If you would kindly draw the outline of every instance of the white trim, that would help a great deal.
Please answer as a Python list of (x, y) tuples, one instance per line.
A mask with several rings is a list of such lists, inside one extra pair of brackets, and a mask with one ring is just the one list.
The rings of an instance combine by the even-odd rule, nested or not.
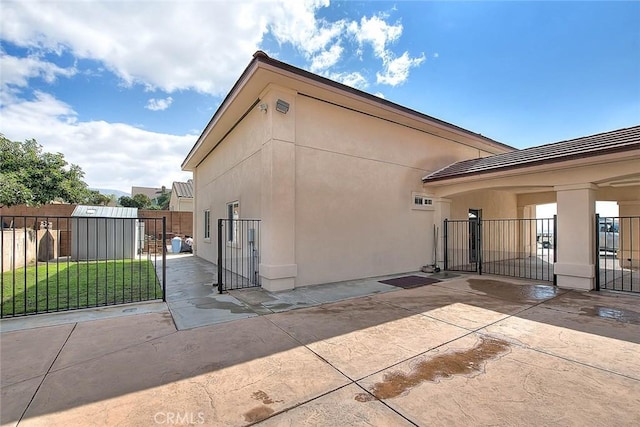
[(436, 201), (434, 197), (425, 193), (413, 192), (411, 194), (411, 210), (435, 211), (435, 205)]

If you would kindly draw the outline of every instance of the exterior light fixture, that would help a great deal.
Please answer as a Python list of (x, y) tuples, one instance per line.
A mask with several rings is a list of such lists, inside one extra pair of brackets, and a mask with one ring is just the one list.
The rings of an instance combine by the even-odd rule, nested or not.
[(266, 113), (268, 108), (268, 105), (266, 103), (263, 103), (259, 104), (259, 109), (262, 113)]
[(290, 104), (280, 99), (278, 99), (276, 103), (276, 111), (285, 114), (288, 112), (290, 105)]

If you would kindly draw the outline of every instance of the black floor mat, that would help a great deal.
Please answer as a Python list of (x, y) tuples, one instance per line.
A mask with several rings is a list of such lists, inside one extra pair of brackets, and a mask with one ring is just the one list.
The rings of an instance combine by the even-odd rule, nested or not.
[(406, 289), (414, 288), (435, 283), (440, 282), (440, 280), (420, 276), (410, 275), (411, 276), (406, 276), (380, 281), (380, 283), (391, 285), (399, 287)]

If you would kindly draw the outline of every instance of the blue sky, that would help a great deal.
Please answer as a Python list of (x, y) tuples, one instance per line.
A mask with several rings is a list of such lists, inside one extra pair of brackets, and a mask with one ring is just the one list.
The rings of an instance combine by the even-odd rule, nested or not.
[(519, 148), (542, 144), (640, 124), (640, 2), (485, 2), (377, 1), (373, 2), (285, 1), (103, 1), (94, 2), (2, 0), (2, 24), (0, 28), (1, 82), (0, 133), (13, 140), (36, 138), (47, 151), (62, 152), (68, 161), (82, 166), (89, 186), (129, 191), (132, 186), (170, 186), (173, 180), (187, 180), (191, 175), (180, 170), (180, 164), (234, 82), (259, 48), (278, 59), (344, 83)]

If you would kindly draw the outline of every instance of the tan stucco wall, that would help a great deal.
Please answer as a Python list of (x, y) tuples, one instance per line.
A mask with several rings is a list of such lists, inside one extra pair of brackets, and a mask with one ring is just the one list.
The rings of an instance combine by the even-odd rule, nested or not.
[(169, 208), (170, 211), (180, 211), (193, 212), (193, 198), (180, 198), (173, 192), (170, 199)]
[(412, 210), (412, 191), (422, 192), (421, 177), (454, 161), (479, 155), (478, 149), (299, 95), (296, 100), (296, 259), (298, 266), (297, 286), (329, 282), (418, 270), (422, 266), (433, 262), (434, 211)]
[[(226, 203), (240, 200), (241, 218), (262, 218), (261, 273), (274, 279), (273, 286), (287, 286), (286, 277), (292, 274), (294, 286), (301, 286), (418, 270), (423, 265), (433, 262), (433, 224), (441, 225), (436, 210), (412, 210), (412, 192), (422, 192), (421, 177), (454, 161), (490, 154), (467, 143), (464, 136), (458, 135), (459, 143), (432, 134), (396, 124), (311, 98), (275, 86), (267, 88), (260, 98), (270, 108), (264, 113), (256, 106), (195, 170), (195, 235), (197, 255), (215, 262), (216, 256), (215, 226), (217, 218), (226, 216)], [(203, 212), (206, 208), (211, 210), (211, 241), (203, 240)], [(292, 106), (286, 115), (275, 111), (273, 107), (277, 99), (285, 99)]]
[(517, 201), (517, 196), (512, 193), (504, 191), (499, 191), (485, 190), (457, 196), (451, 198), (451, 219), (468, 219), (468, 213), (469, 209), (482, 209), (482, 217), (486, 219), (493, 219), (518, 218)]
[[(217, 243), (216, 236), (217, 218), (227, 218), (227, 203), (239, 200), (241, 218), (260, 219), (261, 169), (261, 150), (264, 131), (264, 117), (256, 111), (249, 114), (223, 142), (217, 147), (215, 156), (208, 156), (194, 172), (195, 180), (194, 233), (195, 251), (197, 255), (213, 262), (217, 259)], [(207, 208), (211, 213), (211, 239), (204, 239), (204, 212)]]
[[(624, 201), (619, 203), (619, 215), (622, 217), (620, 221), (620, 238), (621, 246), (617, 254), (620, 264), (624, 268), (631, 268), (637, 271), (640, 267), (640, 200), (634, 201)], [(636, 188), (635, 189), (640, 195), (640, 189)]]
[[(521, 218), (523, 214), (518, 211), (517, 196), (511, 192), (486, 190), (456, 196), (451, 198), (451, 216), (447, 219), (458, 220), (468, 220), (469, 209), (482, 209), (482, 219), (489, 220), (496, 219), (505, 220)], [(488, 235), (483, 240), (483, 253), (484, 261), (496, 261), (504, 259), (516, 258), (520, 252), (526, 251), (531, 232), (516, 221), (501, 221), (497, 222), (487, 221), (483, 228)], [(456, 229), (449, 233), (456, 233), (455, 237), (450, 238), (448, 247), (449, 257), (459, 263), (469, 259), (468, 233), (468, 225), (459, 223), (450, 225)]]

